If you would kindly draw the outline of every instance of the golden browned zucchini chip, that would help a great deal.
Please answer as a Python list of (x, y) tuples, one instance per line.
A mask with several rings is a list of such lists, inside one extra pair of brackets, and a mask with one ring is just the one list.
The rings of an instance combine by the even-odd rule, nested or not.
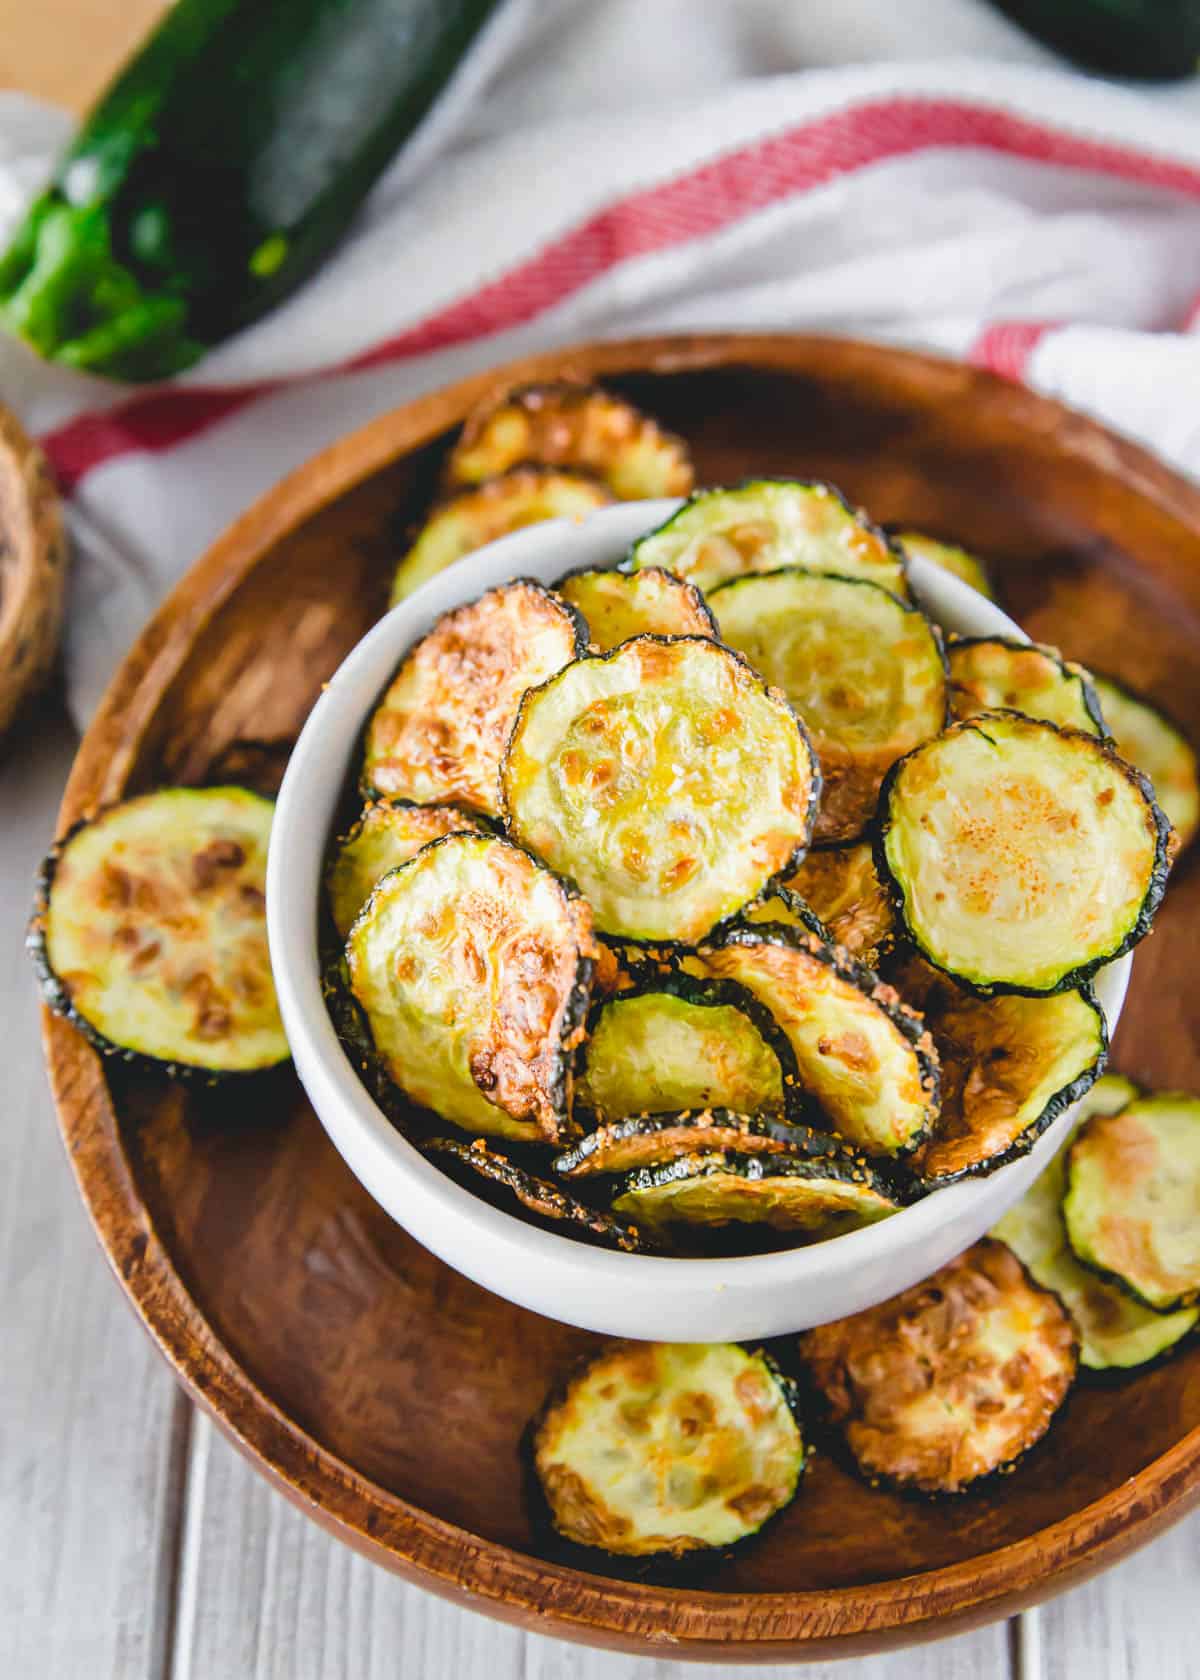
[(795, 1233), (810, 1241), (826, 1240), (885, 1218), (899, 1210), (890, 1186), (863, 1158), (842, 1150), (802, 1157), (784, 1152), (722, 1153), (690, 1153), (632, 1172), (619, 1186), (612, 1203), (614, 1213), (653, 1231), (673, 1225), (719, 1228), (732, 1224), (765, 1226), (777, 1232)]
[(565, 1227), (560, 1233), (628, 1252), (636, 1252), (642, 1245), (639, 1232), (605, 1212), (589, 1207), (556, 1185), (536, 1176), (479, 1138), (469, 1145), (443, 1137), (427, 1139), (419, 1145), (422, 1152), (442, 1166), (453, 1179), (475, 1189), (491, 1188), (496, 1203), (509, 1212), (513, 1204), (551, 1227)]
[(555, 1170), (569, 1179), (601, 1174), (625, 1173), (683, 1156), (727, 1150), (749, 1154), (828, 1155), (834, 1149), (829, 1138), (811, 1129), (758, 1114), (737, 1113), (718, 1107), (670, 1114), (652, 1113), (601, 1124), (553, 1162)]
[(1112, 733), (1118, 753), (1149, 777), (1161, 806), (1175, 830), (1181, 847), (1189, 844), (1200, 827), (1200, 769), (1195, 748), (1163, 712), (1110, 677), (1092, 675), (1106, 724)]
[(682, 579), (655, 567), (634, 574), (610, 569), (585, 569), (568, 574), (555, 585), (557, 592), (580, 612), (587, 624), (591, 647), (604, 654), (634, 636), (647, 633), (717, 637), (716, 623), (700, 592)]
[(1106, 733), (1100, 702), (1088, 673), (1080, 665), (1064, 660), (1057, 649), (1001, 636), (953, 639), (948, 646), (951, 710), (956, 721), (972, 717), (981, 712), (1008, 709), (1101, 737)]
[(943, 542), (919, 532), (905, 530), (893, 533), (894, 539), (908, 557), (916, 557), (929, 561), (967, 584), (988, 599), (996, 600), (996, 592), (984, 563), (976, 556), (960, 546)]
[(800, 1353), (862, 1473), (869, 1479), (932, 1494), (957, 1494), (994, 1472), (1008, 1470), (1042, 1437), (1074, 1381), (1077, 1362), (1076, 1334), (1070, 1318), (1055, 1295), (1034, 1283), (1006, 1246), (986, 1238), (925, 1281), (875, 1308), (812, 1330), (800, 1338)]
[(849, 846), (811, 850), (785, 884), (814, 912), (835, 942), (871, 967), (877, 967), (879, 959), (889, 951), (895, 936), (895, 921), (890, 896), (878, 876), (871, 843), (863, 842)]
[(343, 940), (348, 934), (352, 923), (382, 876), (407, 861), (428, 842), (455, 832), (484, 832), (475, 816), (452, 805), (421, 806), (404, 800), (382, 799), (369, 802), (348, 832), (335, 842), (326, 872), (326, 889), (333, 922)]

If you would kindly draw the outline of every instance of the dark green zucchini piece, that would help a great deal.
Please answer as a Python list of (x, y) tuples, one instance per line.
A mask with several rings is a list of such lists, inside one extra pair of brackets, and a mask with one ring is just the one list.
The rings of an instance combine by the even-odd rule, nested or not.
[(732, 651), (707, 638), (638, 636), (606, 656), (581, 659), (525, 694), (500, 771), (505, 820), (513, 836), (586, 894), (601, 932), (634, 941), (692, 943), (756, 896), (772, 877), (796, 865), (809, 837), (821, 780), (803, 727), (785, 700)]
[(1152, 81), (1170, 81), (1194, 76), (1200, 63), (1200, 14), (1193, 0), (1049, 0), (994, 0), (997, 5), (1033, 35), (1085, 69), (1120, 78), (1136, 78)]
[(910, 530), (899, 530), (891, 533), (895, 542), (909, 558), (916, 557), (930, 562), (964, 582), (988, 599), (993, 600), (997, 598), (995, 589), (985, 564), (974, 554), (960, 546), (935, 539), (923, 533)]
[(368, 724), (361, 781), (363, 793), (398, 796), (423, 804), (457, 802), (490, 816), (499, 814), (497, 781), (501, 757), (524, 693), (576, 658), (586, 647), (586, 627), (573, 609), (534, 580), (516, 579), (445, 615), (404, 657)]
[(938, 1053), (923, 1020), (902, 1002), (897, 992), (845, 952), (804, 930), (781, 925), (734, 925), (700, 948), (699, 959), (713, 977), (738, 981), (768, 1009), (787, 1037), (795, 1054), (800, 1085), (828, 1116), (831, 1128), (849, 1143), (874, 1155), (898, 1155), (915, 1149), (939, 1111)]
[(557, 592), (581, 613), (588, 626), (591, 648), (605, 654), (633, 636), (647, 633), (717, 637), (717, 625), (700, 592), (693, 585), (659, 568), (648, 568), (635, 574), (609, 569), (583, 569), (567, 574), (554, 586)]
[(677, 1224), (710, 1228), (734, 1224), (761, 1225), (813, 1241), (825, 1240), (883, 1219), (900, 1209), (890, 1184), (864, 1158), (845, 1151), (809, 1157), (776, 1152), (747, 1154), (724, 1151), (688, 1154), (632, 1172), (619, 1185), (612, 1201), (613, 1213), (653, 1232)]
[(634, 570), (654, 565), (683, 576), (707, 594), (718, 585), (744, 575), (794, 568), (868, 579), (904, 598), (909, 593), (903, 552), (832, 487), (819, 482), (758, 479), (735, 487), (699, 491), (660, 527), (635, 543), (628, 562)]
[(794, 1389), (766, 1354), (725, 1343), (626, 1343), (609, 1344), (550, 1396), (531, 1429), (532, 1460), (556, 1531), (568, 1541), (627, 1557), (678, 1557), (700, 1551), (725, 1550), (755, 1534), (794, 1498), (807, 1459)]
[(913, 941), (927, 959), (980, 993), (1015, 992), (1038, 995), (1074, 987), (1145, 937), (1166, 885), (1169, 829), (1147, 780), (1096, 737), (1007, 711), (981, 715), (952, 727), (895, 764), (884, 783), (876, 857), (882, 874), (890, 877), (899, 913)]
[(484, 833), (478, 818), (453, 805), (422, 806), (400, 799), (380, 799), (367, 804), (348, 832), (334, 843), (324, 879), (332, 920), (343, 940), (379, 880), (392, 869), (409, 860), (428, 842), (455, 832)]
[(301, 0), (266, 6), (258, 0), (176, 0), (89, 115), (0, 262), (0, 320), (42, 355), (80, 369), (130, 381), (165, 379), (287, 297), (320, 266), (345, 231), (374, 182), (423, 119), (493, 8), (494, 0)]
[(728, 1150), (749, 1154), (829, 1155), (835, 1148), (827, 1134), (761, 1114), (736, 1113), (719, 1107), (675, 1113), (650, 1113), (602, 1123), (554, 1161), (554, 1169), (568, 1179), (601, 1174), (627, 1173), (682, 1156)]
[(800, 1356), (865, 1478), (930, 1495), (958, 1495), (991, 1474), (1010, 1470), (1045, 1433), (1075, 1379), (1078, 1356), (1076, 1333), (1068, 1313), (1053, 1293), (1033, 1282), (1015, 1255), (1001, 1243), (985, 1238), (927, 1279), (878, 1306), (807, 1332), (799, 1341)]
[(1070, 1247), (1079, 1261), (1127, 1288), (1138, 1301), (1160, 1313), (1200, 1302), (1200, 1099), (1180, 1093), (1161, 1093), (1136, 1099), (1117, 1114), (1093, 1116), (1074, 1139), (1067, 1158), (1063, 1213)]
[(424, 1140), (417, 1146), (457, 1181), (482, 1193), (480, 1182), (495, 1192), (494, 1201), (509, 1212), (513, 1204), (551, 1228), (566, 1227), (560, 1234), (575, 1236), (627, 1252), (637, 1252), (643, 1245), (637, 1229), (579, 1201), (558, 1186), (532, 1174), (482, 1139), (466, 1144), (443, 1136)]
[[(739, 913), (738, 920), (750, 924), (771, 924), (795, 927), (813, 933), (823, 940), (832, 941), (831, 931), (800, 894), (783, 882), (777, 881), (770, 884), (763, 894)], [(695, 964), (695, 972), (702, 972), (701, 965)], [(809, 852), (809, 858), (817, 854)]]
[(1057, 649), (1010, 637), (955, 638), (948, 646), (951, 709), (955, 720), (964, 720), (986, 711), (1008, 709), (1101, 737), (1107, 734), (1097, 693), (1084, 667), (1064, 660)]
[(802, 899), (839, 945), (874, 969), (891, 948), (895, 938), (895, 921), (890, 895), (879, 877), (871, 844), (865, 841), (847, 847), (812, 849), (785, 885)]
[(388, 604), (395, 606), (427, 580), (465, 556), (514, 531), (557, 517), (577, 521), (612, 500), (604, 486), (595, 479), (536, 466), (524, 466), (457, 494), (434, 507), (395, 571)]
[(114, 805), (79, 824), (54, 846), (44, 865), (29, 940), (46, 1002), (106, 1054), (153, 1064), (173, 1076), (207, 1079), (254, 1072), (283, 1063), (290, 1055), (277, 1006), (267, 947), (265, 920), (266, 856), (274, 804), (243, 788), (167, 788)]
[(571, 1137), (572, 1059), (583, 1030), (599, 954), (587, 905), (525, 852), (499, 838), (457, 833), (432, 842), (381, 880), (351, 929), (346, 954), (352, 990), (365, 1015), (377, 1050), (393, 1082), (412, 1100), (474, 1133), (562, 1143)]
[(1092, 675), (1105, 720), (1119, 754), (1149, 777), (1160, 805), (1175, 830), (1180, 848), (1188, 845), (1200, 828), (1200, 767), (1195, 749), (1169, 717), (1143, 697), (1135, 694), (1108, 676)]
[(822, 768), (823, 788), (813, 839), (820, 844), (841, 843), (857, 837), (874, 815), (883, 776), (892, 763), (921, 742), (939, 733), (947, 721), (947, 674), (940, 633), (921, 612), (866, 578), (839, 577), (794, 568), (727, 581), (709, 594), (723, 641), (743, 654), (770, 683), (784, 692), (806, 724)]
[[(993, 1229), (991, 1235), (1005, 1242), (1025, 1265), (1035, 1280), (1058, 1295), (1076, 1323), (1081, 1342), (1080, 1365), (1091, 1370), (1128, 1369), (1144, 1365), (1161, 1356), (1188, 1334), (1200, 1318), (1200, 1308), (1192, 1307), (1169, 1313), (1158, 1313), (1133, 1300), (1124, 1288), (1108, 1282), (1078, 1262), (1070, 1250), (1062, 1213), (1068, 1140), (1053, 1161)], [(1136, 1086), (1120, 1075), (1104, 1074), (1079, 1103), (1071, 1130), (1072, 1139), (1093, 1114), (1118, 1114), (1139, 1096)]]
[(597, 387), (562, 380), (510, 389), (477, 408), (468, 418), (447, 463), (447, 479), (451, 485), (479, 484), (521, 463), (537, 463), (557, 468), (588, 472), (607, 485), (618, 500), (638, 500), (689, 494), (695, 477), (686, 444), (622, 398)]

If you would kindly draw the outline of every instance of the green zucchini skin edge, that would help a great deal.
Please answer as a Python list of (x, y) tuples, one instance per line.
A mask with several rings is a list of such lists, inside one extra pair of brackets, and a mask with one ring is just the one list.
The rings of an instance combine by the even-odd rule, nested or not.
[[(1155, 855), (1146, 892), (1134, 922), (1115, 947), (1068, 971), (1050, 988), (1034, 988), (1010, 982), (976, 983), (955, 972), (926, 951), (916, 937), (907, 921), (905, 893), (889, 867), (885, 841), (890, 825), (888, 810), (892, 789), (908, 759), (929, 743), (923, 743), (890, 767), (881, 786), (877, 820), (872, 841), (877, 875), (891, 897), (898, 924), (923, 960), (978, 997), (1009, 995), (1044, 997), (1068, 990), (1081, 989), (1099, 970), (1134, 948), (1150, 931), (1165, 892), (1171, 867), (1170, 844), (1172, 828), (1156, 797), (1149, 777), (1118, 755), (1109, 740), (1039, 719), (1039, 725), (1067, 738), (1080, 737), (1102, 753), (1108, 762), (1137, 788), (1148, 808), (1156, 831)], [(1025, 714), (1002, 708), (951, 724), (945, 733), (979, 729), (988, 716), (1025, 718)]]
[[(744, 1131), (746, 1147), (737, 1152), (748, 1155), (757, 1153), (754, 1147), (754, 1136), (764, 1136), (793, 1145), (797, 1155), (828, 1161), (832, 1156), (845, 1152), (846, 1146), (832, 1135), (789, 1121), (754, 1115), (739, 1115), (721, 1108), (667, 1113), (643, 1114), (603, 1124), (602, 1130), (616, 1140), (647, 1134), (653, 1135), (656, 1130), (685, 1121), (690, 1116), (709, 1120), (718, 1126), (723, 1122), (748, 1121), (756, 1128), (754, 1132)], [(559, 1155), (551, 1164), (556, 1172), (567, 1174), (588, 1158), (599, 1131), (591, 1131), (569, 1150)], [(630, 1172), (619, 1168), (594, 1176), (610, 1178), (628, 1177)], [(705, 1152), (720, 1152), (706, 1147)]]
[[(786, 1155), (757, 1155), (753, 1150), (708, 1152), (714, 1174), (719, 1171), (752, 1180), (772, 1177), (827, 1178), (865, 1187), (893, 1202), (898, 1210), (904, 1204), (890, 1175), (877, 1169), (875, 1162), (843, 1145), (833, 1153), (790, 1157)], [(627, 1194), (663, 1188), (679, 1179), (689, 1180), (708, 1175), (689, 1172), (690, 1154), (669, 1161), (636, 1169), (622, 1176), (613, 1191), (613, 1203)], [(753, 1170), (760, 1165), (765, 1169), (761, 1172)]]
[(1015, 637), (984, 636), (954, 636), (946, 645), (947, 656), (956, 650), (985, 644), (1000, 646), (1016, 652), (1036, 651), (1053, 662), (1066, 680), (1078, 682), (1084, 709), (1096, 727), (1096, 739), (1112, 746), (1113, 738), (1103, 716), (1101, 701), (1088, 671), (1064, 657), (1059, 650), (1044, 644), (1027, 642)]
[[(719, 628), (715, 618), (703, 594), (696, 585), (659, 566), (643, 568), (639, 571), (632, 571), (623, 563), (615, 567), (609, 568), (585, 565), (570, 569), (555, 580), (549, 588), (557, 594), (563, 584), (577, 577), (585, 576), (600, 570), (610, 569), (625, 577), (637, 577), (644, 573), (657, 574), (670, 578), (674, 583), (681, 584), (689, 594), (693, 607), (708, 623), (714, 641), (721, 642)], [(643, 634), (656, 634), (653, 632), (643, 632)]]
[[(59, 861), (71, 839), (125, 801), (117, 800), (102, 806), (76, 821), (55, 841), (40, 864), (36, 879), (34, 905), (26, 936), (26, 950), (33, 964), (44, 1004), (54, 1014), (70, 1023), (102, 1056), (135, 1072), (155, 1074), (193, 1087), (245, 1082), (270, 1076), (289, 1064), (290, 1056), (268, 1067), (248, 1069), (210, 1069), (196, 1064), (153, 1057), (144, 1052), (127, 1049), (107, 1038), (77, 1010), (49, 958), (46, 935), (46, 918)], [(275, 803), (252, 789), (237, 789), (249, 793), (266, 803)], [(151, 791), (176, 791), (165, 788)]]

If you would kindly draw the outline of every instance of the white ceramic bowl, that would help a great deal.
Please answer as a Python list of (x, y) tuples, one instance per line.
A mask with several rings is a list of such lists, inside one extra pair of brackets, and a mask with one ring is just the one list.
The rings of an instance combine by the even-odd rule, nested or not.
[[(552, 1318), (604, 1333), (663, 1340), (745, 1339), (797, 1331), (873, 1305), (928, 1275), (986, 1232), (1042, 1169), (1063, 1141), (1071, 1116), (1061, 1115), (1027, 1155), (987, 1177), (951, 1185), (880, 1223), (813, 1246), (744, 1258), (678, 1259), (609, 1252), (546, 1231), (496, 1209), (452, 1181), (402, 1137), (370, 1098), (334, 1033), (318, 983), (317, 918), (322, 866), (333, 817), (367, 717), (405, 650), (445, 612), (518, 575), (551, 582), (572, 568), (616, 565), (633, 540), (665, 519), (678, 503), (657, 501), (604, 508), (578, 524), (552, 521), (509, 536), (440, 573), (378, 623), (348, 656), (315, 706), (292, 754), (278, 800), (267, 878), (267, 917), (272, 962), (282, 1015), (299, 1076), (329, 1136), (359, 1180), (389, 1214), (442, 1260), (498, 1295)], [(922, 604), (945, 629), (968, 634), (1023, 634), (995, 605), (925, 561), (914, 560), (911, 579)], [(1100, 973), (1096, 989), (1113, 1028), (1127, 987), (1131, 958), (1125, 957)]]

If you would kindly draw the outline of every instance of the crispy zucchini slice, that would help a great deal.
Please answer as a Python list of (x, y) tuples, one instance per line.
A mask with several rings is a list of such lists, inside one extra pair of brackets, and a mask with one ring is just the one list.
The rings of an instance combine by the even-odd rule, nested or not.
[(423, 804), (457, 802), (489, 815), (499, 814), (497, 779), (501, 758), (523, 694), (569, 663), (586, 645), (585, 627), (573, 609), (535, 581), (518, 578), (445, 615), (406, 655), (367, 725), (361, 782), (364, 794), (395, 795)]
[(265, 868), (274, 803), (243, 788), (165, 788), (110, 807), (78, 825), (53, 847), (43, 869), (29, 942), (49, 1008), (73, 1022), (103, 1053), (154, 1063), (174, 1076), (215, 1077), (259, 1071), (289, 1058), (271, 974), (265, 928)]
[(795, 865), (810, 836), (820, 777), (804, 729), (782, 695), (775, 692), (735, 653), (708, 639), (638, 636), (604, 657), (581, 659), (524, 696), (504, 759), (500, 784), (509, 832), (559, 873), (574, 880), (591, 903), (599, 930), (626, 940), (693, 942), (754, 897), (773, 876)]
[(870, 1480), (935, 1495), (958, 1494), (992, 1473), (1009, 1470), (1043, 1435), (1074, 1381), (1078, 1352), (1074, 1326), (1056, 1295), (1034, 1283), (1014, 1254), (1002, 1244), (985, 1238), (926, 1280), (877, 1307), (813, 1330), (800, 1337), (799, 1352), (862, 1473)]
[[(1078, 1263), (1069, 1246), (1062, 1212), (1068, 1139), (1050, 1165), (993, 1229), (991, 1235), (1005, 1242), (1025, 1265), (1036, 1281), (1058, 1294), (1076, 1324), (1081, 1343), (1080, 1364), (1090, 1370), (1128, 1369), (1141, 1366), (1163, 1355), (1187, 1334), (1200, 1318), (1200, 1308), (1192, 1307), (1169, 1313), (1157, 1313), (1133, 1300), (1125, 1290)], [(1120, 1075), (1104, 1074), (1080, 1102), (1071, 1134), (1073, 1138), (1093, 1114), (1117, 1114), (1138, 1097), (1137, 1087)]]
[(389, 1077), (411, 1100), (475, 1133), (558, 1143), (571, 1137), (571, 1055), (581, 1038), (598, 956), (589, 908), (530, 856), (503, 839), (456, 833), (432, 842), (381, 880), (351, 929), (346, 952), (350, 981)]
[(759, 479), (735, 487), (699, 491), (664, 524), (634, 544), (629, 562), (633, 569), (658, 566), (690, 580), (706, 594), (720, 584), (750, 573), (767, 573), (790, 567), (871, 580), (903, 598), (909, 594), (904, 554), (860, 512), (856, 512), (835, 488), (819, 482)]
[(556, 1531), (569, 1541), (625, 1557), (681, 1556), (698, 1551), (728, 1548), (756, 1533), (794, 1498), (807, 1459), (793, 1388), (766, 1354), (731, 1344), (616, 1343), (608, 1345), (548, 1399), (531, 1432), (533, 1463)]
[(392, 869), (406, 862), (428, 842), (455, 832), (485, 832), (472, 814), (452, 805), (422, 806), (398, 798), (370, 801), (347, 833), (335, 842), (324, 880), (333, 922), (343, 941), (378, 881)]
[(828, 1135), (762, 1114), (737, 1113), (720, 1107), (674, 1113), (650, 1113), (602, 1123), (554, 1161), (554, 1169), (567, 1178), (580, 1178), (598, 1174), (623, 1174), (682, 1156), (729, 1150), (750, 1154), (829, 1155), (834, 1147)]
[[(514, 1203), (527, 1214), (552, 1227), (566, 1226), (565, 1234), (633, 1253), (643, 1246), (638, 1230), (605, 1212), (586, 1205), (556, 1185), (534, 1175), (480, 1138), (468, 1145), (445, 1136), (425, 1139), (417, 1146), (457, 1181), (477, 1190), (509, 1212)], [(484, 1187), (494, 1192), (488, 1196)]]
[(1008, 709), (1101, 737), (1107, 734), (1097, 693), (1087, 672), (1074, 662), (1065, 661), (1057, 649), (1012, 638), (979, 637), (955, 639), (948, 646), (951, 710), (956, 721), (970, 718), (981, 712)]
[(1120, 755), (1149, 777), (1159, 802), (1175, 830), (1181, 847), (1190, 843), (1200, 827), (1200, 770), (1195, 749), (1171, 720), (1150, 702), (1124, 687), (1112, 677), (1092, 675), (1105, 721)]
[(801, 1086), (816, 1100), (841, 1138), (873, 1155), (894, 1155), (910, 1151), (920, 1142), (939, 1109), (938, 1054), (922, 1019), (902, 1002), (897, 992), (847, 953), (804, 930), (781, 926), (733, 926), (700, 949), (699, 957), (712, 976), (738, 981), (768, 1009), (791, 1042)]
[(613, 500), (603, 484), (593, 478), (530, 464), (510, 471), (485, 483), (464, 490), (433, 508), (410, 548), (398, 564), (391, 587), (389, 605), (394, 607), (429, 579), (463, 557), (518, 529), (559, 517), (577, 521)]
[[(762, 896), (740, 912), (738, 919), (749, 924), (773, 924), (795, 927), (811, 932), (823, 940), (832, 941), (831, 932), (802, 897), (783, 882), (770, 883)], [(685, 963), (692, 963), (695, 972), (703, 973), (702, 965), (686, 957)]]
[(592, 649), (602, 654), (610, 651), (632, 637), (647, 633), (717, 637), (717, 625), (699, 589), (661, 568), (648, 568), (633, 574), (610, 569), (582, 569), (565, 575), (555, 586), (558, 593), (580, 612), (588, 626)]
[(892, 882), (899, 913), (914, 943), (930, 961), (981, 993), (1004, 991), (1041, 994), (1074, 987), (1145, 936), (1163, 892), (1168, 868), (1168, 826), (1145, 779), (1095, 737), (1011, 712), (995, 712), (955, 725), (893, 766), (884, 784), (876, 862)]
[(1117, 1114), (1094, 1116), (1075, 1138), (1067, 1158), (1063, 1213), (1070, 1247), (1078, 1260), (1128, 1289), (1138, 1301), (1160, 1313), (1200, 1302), (1200, 1099), (1177, 1093), (1162, 1093), (1135, 1100)]
[(695, 479), (686, 443), (617, 395), (594, 386), (561, 381), (529, 385), (505, 392), (470, 415), (448, 461), (447, 476), (451, 484), (478, 484), (524, 461), (586, 471), (605, 482), (618, 499), (631, 500), (688, 495)]
[(654, 1232), (675, 1224), (713, 1228), (733, 1224), (764, 1225), (777, 1232), (796, 1233), (811, 1241), (826, 1240), (889, 1216), (900, 1208), (889, 1184), (861, 1157), (845, 1152), (808, 1157), (766, 1152), (747, 1154), (724, 1151), (713, 1153), (691, 1153), (633, 1172), (620, 1183), (611, 1205), (614, 1213)]
[(791, 569), (736, 579), (717, 587), (709, 597), (724, 641), (745, 655), (766, 680), (784, 692), (805, 722), (822, 768), (823, 790), (813, 838), (819, 843), (845, 842), (858, 836), (874, 814), (883, 777), (889, 766), (919, 743), (939, 733), (947, 721), (947, 677), (940, 633), (922, 613), (871, 581)]
[(914, 557), (926, 560), (961, 580), (991, 601), (997, 598), (995, 589), (987, 569), (982, 560), (969, 551), (957, 545), (940, 541), (922, 533), (910, 530), (892, 532), (894, 540), (909, 558)]
[(880, 959), (891, 949), (895, 935), (895, 921), (890, 896), (878, 875), (871, 843), (863, 842), (848, 846), (810, 851), (796, 872), (787, 879), (786, 887), (799, 896), (827, 929), (833, 940), (870, 967), (877, 967)]

